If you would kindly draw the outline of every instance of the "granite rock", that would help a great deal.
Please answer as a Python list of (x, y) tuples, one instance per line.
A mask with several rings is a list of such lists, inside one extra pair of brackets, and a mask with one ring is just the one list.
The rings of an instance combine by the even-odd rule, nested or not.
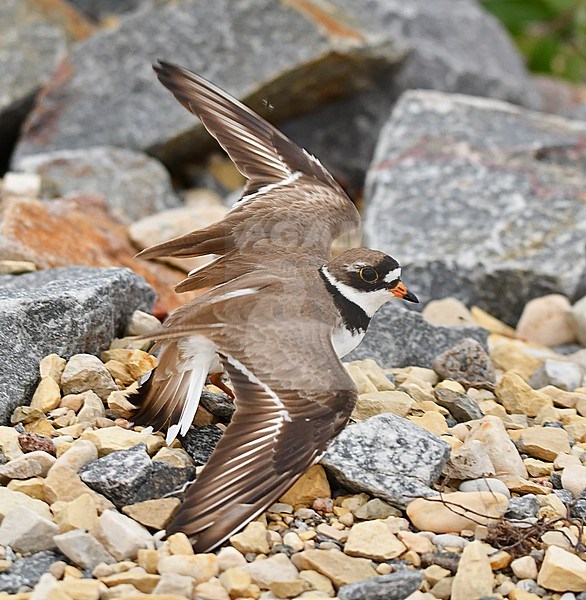
[(230, 420), (236, 409), (234, 402), (225, 395), (213, 393), (205, 390), (202, 393), (200, 400), (200, 404), (209, 412), (213, 415), (224, 420)]
[(193, 461), (196, 466), (206, 464), (222, 435), (222, 431), (215, 425), (209, 425), (202, 427), (192, 427), (182, 439), (182, 445)]
[(390, 414), (382, 414), (347, 428), (335, 440), (320, 461), (332, 477), (347, 489), (366, 492), (379, 497), (398, 507), (405, 507), (414, 497), (434, 495), (430, 487), (439, 476), (450, 455), (450, 446), (437, 436), (403, 418)]
[(337, 595), (340, 600), (403, 600), (419, 588), (423, 580), (422, 572), (418, 570), (401, 570), (396, 572), (343, 586), (339, 589)]
[(479, 342), (470, 338), (465, 338), (451, 348), (436, 356), (432, 364), (434, 370), (441, 378), (455, 380), (465, 386), (478, 387), (492, 386), (495, 382), (495, 371), (488, 354)]
[[(306, 11), (296, 3), (287, 4), (264, 0), (219, 0), (212, 3), (193, 0), (157, 3), (125, 18), (117, 29), (103, 29), (68, 55), (50, 80), (26, 125), (16, 151), (15, 164), (24, 156), (60, 149), (74, 149), (102, 145), (118, 146), (150, 152), (168, 164), (176, 163), (201, 151), (203, 128), (158, 82), (149, 65), (155, 60), (164, 57), (194, 70), (237, 97), (250, 103), (254, 109), (277, 119), (298, 114), (331, 98), (349, 95), (367, 85), (371, 68), (383, 64), (394, 64), (403, 54), (394, 44), (356, 23), (348, 23), (338, 15), (330, 15), (318, 7)], [(270, 101), (279, 98), (272, 109)]]
[(98, 21), (107, 16), (117, 15), (124, 16), (134, 11), (139, 9), (143, 6), (151, 4), (153, 0), (101, 0), (97, 2), (94, 0), (66, 0), (71, 4), (77, 8), (81, 12), (91, 19)]
[(483, 348), (487, 350), (487, 330), (477, 327), (443, 327), (432, 325), (418, 312), (405, 308), (398, 303), (392, 302), (383, 306), (373, 317), (367, 333), (362, 343), (345, 358), (349, 360), (356, 360), (373, 357), (380, 366), (387, 368), (394, 367), (417, 366), (431, 368), (434, 358), (440, 353), (449, 349), (462, 340), (470, 337), (480, 343)]
[(457, 422), (461, 423), (473, 420), (480, 419), (484, 416), (478, 404), (464, 393), (445, 388), (437, 388), (434, 390), (435, 402), (444, 408), (447, 409)]
[(8, 420), (13, 410), (31, 399), (38, 377), (38, 366), (41, 359), (48, 354), (55, 353), (64, 358), (77, 353), (98, 353), (108, 347), (111, 340), (122, 333), (128, 319), (135, 309), (149, 310), (155, 296), (144, 280), (127, 269), (106, 268), (68, 267), (47, 270), (16, 276), (0, 276), (0, 362), (3, 366), (0, 375), (0, 421)]
[(536, 517), (540, 507), (537, 497), (533, 494), (526, 494), (522, 496), (510, 499), (508, 508), (505, 517), (509, 519), (524, 519)]
[(531, 299), (557, 291), (573, 299), (584, 295), (586, 285), (583, 249), (586, 207), (581, 199), (586, 182), (583, 167), (586, 123), (530, 112), (499, 101), (424, 91), (409, 91), (402, 96), (381, 133), (367, 180), (364, 231), (367, 245), (392, 253), (401, 247), (401, 262), (407, 283), (423, 303), (433, 298), (455, 296), (467, 305), (476, 305), (510, 324), (515, 323), (524, 305)]
[(16, 560), (8, 570), (0, 574), (0, 592), (15, 593), (23, 586), (34, 587), (42, 575), (49, 570), (50, 566), (55, 562), (63, 559), (62, 554), (49, 550), (35, 553), (28, 557)]
[(173, 190), (168, 172), (158, 161), (140, 152), (114, 147), (102, 146), (87, 148), (80, 150), (64, 150), (37, 155), (26, 158), (15, 165), (19, 170), (40, 174), (42, 182), (41, 198), (61, 198), (71, 193), (96, 194), (103, 196), (113, 216), (123, 221), (133, 221), (162, 210), (179, 206), (181, 202)]

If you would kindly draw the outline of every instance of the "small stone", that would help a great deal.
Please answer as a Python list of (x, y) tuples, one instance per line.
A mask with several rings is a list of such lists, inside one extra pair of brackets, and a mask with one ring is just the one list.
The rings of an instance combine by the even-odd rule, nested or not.
[(558, 496), (555, 493), (553, 494), (538, 496), (536, 498), (540, 506), (540, 508), (536, 516), (539, 518), (547, 520), (550, 519), (555, 519), (560, 517), (567, 518), (568, 512), (566, 506)]
[(65, 467), (72, 470), (77, 473), (84, 465), (98, 458), (98, 453), (94, 444), (87, 440), (75, 440), (68, 450), (59, 456), (55, 465), (56, 468)]
[(307, 581), (312, 587), (312, 589), (323, 593), (330, 597), (335, 596), (334, 588), (331, 582), (328, 578), (314, 570), (303, 570), (299, 572), (299, 577)]
[(507, 519), (516, 519), (520, 520), (524, 519), (528, 519), (536, 517), (540, 507), (540, 505), (536, 495), (532, 494), (527, 494), (523, 496), (514, 498), (509, 501), (509, 506), (506, 515)]
[(389, 378), (383, 369), (372, 359), (366, 359), (362, 360), (354, 361), (351, 364), (358, 366), (362, 371), (370, 380), (375, 386), (378, 391), (391, 391), (395, 389), (395, 385)]
[(230, 600), (230, 597), (221, 583), (217, 578), (213, 577), (213, 578), (197, 585), (194, 590), (194, 597), (203, 600)]
[(13, 480), (8, 483), (7, 488), (12, 491), (22, 493), (28, 496), (45, 502), (44, 487), (44, 480), (39, 477), (35, 477), (25, 480)]
[(129, 320), (126, 328), (125, 335), (130, 336), (136, 336), (147, 335), (160, 329), (161, 323), (156, 317), (141, 310), (134, 311)]
[(185, 534), (181, 532), (177, 532), (169, 537), (167, 541), (169, 548), (169, 552), (173, 555), (193, 555), (194, 553), (193, 548), (188, 538)]
[(417, 417), (413, 416), (409, 417), (409, 420), (433, 434), (435, 434), (439, 436), (448, 433), (448, 426), (444, 416), (437, 411), (436, 410), (424, 412), (423, 416)]
[(586, 488), (586, 466), (578, 465), (570, 465), (565, 467), (561, 477), (562, 487), (572, 493), (574, 498), (578, 498)]
[(541, 536), (541, 541), (547, 546), (555, 546), (570, 551), (574, 551), (578, 541), (577, 537), (568, 527), (563, 527), (559, 529), (547, 531)]
[(376, 415), (384, 413), (393, 413), (404, 418), (417, 403), (407, 394), (400, 391), (378, 391), (362, 394), (359, 396), (352, 415), (353, 420), (361, 421)]
[(340, 530), (326, 523), (320, 523), (316, 529), (317, 533), (339, 542), (345, 542), (348, 537), (349, 531), (344, 529)]
[(316, 498), (331, 497), (331, 493), (330, 486), (323, 467), (320, 465), (314, 465), (280, 498), (280, 502), (286, 503), (292, 506), (311, 506)]
[(40, 374), (41, 378), (50, 377), (59, 385), (61, 384), (61, 377), (67, 361), (56, 354), (50, 354), (41, 359), (39, 366)]
[(144, 549), (139, 549), (137, 556), (137, 564), (142, 568), (148, 573), (157, 574), (157, 567), (160, 556), (157, 550), (153, 549), (146, 549), (142, 548)]
[(417, 552), (419, 555), (427, 552), (433, 552), (434, 547), (429, 538), (423, 535), (406, 530), (407, 531), (398, 531), (397, 536), (402, 543), (410, 550)]
[(0, 545), (5, 546), (10, 546), (14, 551), (24, 553), (32, 553), (49, 549), (54, 547), (53, 536), (58, 533), (58, 527), (49, 519), (43, 517), (29, 508), (23, 507), (18, 507), (6, 514), (0, 526)]
[(511, 492), (517, 492), (523, 494), (549, 494), (552, 488), (548, 485), (543, 485), (537, 481), (534, 481), (514, 475), (501, 475), (499, 478)]
[(237, 550), (243, 554), (250, 552), (257, 554), (268, 554), (270, 549), (267, 534), (266, 526), (262, 523), (258, 521), (253, 521), (247, 525), (242, 532), (230, 537), (230, 542)]
[(344, 365), (348, 373), (354, 382), (356, 386), (359, 395), (377, 392), (377, 387), (355, 362), (351, 362)]
[(234, 548), (229, 546), (221, 548), (217, 555), (219, 570), (223, 571), (233, 567), (240, 567), (246, 565), (247, 562), (243, 555)]
[(576, 333), (571, 319), (569, 315), (571, 307), (570, 303), (566, 297), (558, 294), (552, 294), (531, 300), (526, 304), (517, 326), (517, 337), (524, 339), (546, 346), (552, 347), (576, 342)]
[(426, 304), (422, 313), (425, 318), (429, 323), (443, 327), (464, 326), (472, 326), (476, 323), (469, 310), (458, 298), (449, 297), (438, 300), (432, 300)]
[(134, 559), (137, 555), (139, 549), (148, 547), (152, 542), (152, 537), (146, 529), (128, 517), (112, 510), (105, 510), (100, 517), (96, 535), (97, 539), (103, 543), (107, 551), (114, 556), (117, 560)]
[(92, 425), (96, 425), (96, 420), (105, 416), (105, 409), (102, 400), (92, 391), (82, 392), (83, 403), (77, 415), (78, 422), (86, 422)]
[(344, 547), (344, 552), (350, 556), (354, 556), (373, 559), (380, 562), (396, 558), (406, 551), (407, 547), (394, 535), (387, 524), (381, 520), (371, 520), (355, 524), (350, 531), (347, 542)]
[(112, 452), (122, 450), (126, 450), (141, 443), (146, 443), (148, 454), (152, 455), (162, 447), (164, 443), (163, 437), (125, 429), (120, 427), (114, 426), (85, 432), (81, 438), (91, 441), (97, 447), (99, 456), (104, 456)]
[(356, 508), (352, 511), (355, 517), (362, 520), (385, 519), (391, 516), (401, 516), (401, 511), (378, 498), (374, 498), (364, 504)]
[(570, 362), (547, 359), (540, 368), (535, 371), (531, 377), (530, 382), (531, 386), (535, 388), (540, 388), (548, 386), (553, 386), (565, 391), (572, 391), (580, 386), (585, 373), (579, 365)]
[(191, 577), (174, 573), (164, 573), (160, 578), (151, 595), (159, 596), (164, 594), (175, 595), (182, 597), (191, 598), (194, 586), (194, 581)]
[(51, 507), (55, 521), (59, 527), (61, 533), (76, 529), (83, 529), (93, 533), (96, 531), (98, 523), (98, 515), (95, 499), (89, 494), (84, 494), (69, 502), (55, 502)]
[(146, 527), (160, 530), (165, 529), (171, 519), (174, 512), (180, 504), (180, 500), (176, 498), (161, 498), (137, 503), (123, 507), (122, 512)]
[(570, 452), (569, 442), (567, 433), (562, 429), (555, 427), (531, 427), (523, 431), (518, 441), (521, 451), (526, 453), (536, 458), (552, 461), (561, 453), (566, 454)]
[(500, 570), (508, 567), (511, 562), (513, 557), (507, 552), (501, 550), (489, 556), (490, 565), (493, 571)]
[(492, 416), (486, 416), (481, 420), (473, 425), (466, 440), (467, 443), (473, 440), (477, 440), (483, 443), (485, 449), (496, 472), (496, 475), (506, 474), (517, 475), (521, 477), (527, 477), (527, 472), (517, 449), (505, 429), (503, 423), (498, 417)]
[(198, 554), (196, 555), (180, 555), (164, 556), (160, 558), (158, 565), (158, 570), (161, 575), (168, 573), (175, 573), (192, 577), (195, 579), (196, 583), (202, 583), (218, 575), (219, 569), (217, 557), (213, 554)]
[(474, 439), (466, 442), (457, 449), (452, 451), (448, 462), (444, 468), (444, 473), (452, 478), (461, 480), (472, 479), (494, 475), (495, 471), (487, 451), (483, 443)]
[(4, 519), (7, 515), (15, 509), (27, 508), (34, 512), (41, 517), (50, 521), (52, 517), (49, 508), (45, 502), (32, 498), (22, 493), (10, 490), (0, 486), (0, 521)]
[(541, 586), (548, 589), (561, 592), (571, 591), (582, 592), (586, 591), (586, 563), (574, 554), (556, 546), (550, 546), (546, 551), (544, 560), (541, 566), (537, 580), (537, 583)]
[(494, 583), (494, 578), (489, 560), (484, 545), (478, 541), (474, 541), (465, 547), (461, 556), (456, 574), (453, 581), (451, 600), (468, 600), (479, 599), (485, 596), (491, 596)]
[[(438, 533), (447, 533), (466, 529), (475, 530), (478, 525), (483, 525), (501, 517), (505, 512), (508, 506), (508, 498), (501, 494), (490, 492), (453, 492), (430, 498), (419, 498), (411, 502), (407, 508), (407, 513), (411, 521), (418, 529)], [(468, 510), (469, 519), (466, 515)]]
[(509, 413), (520, 414), (524, 414), (531, 417), (535, 417), (541, 409), (547, 406), (553, 406), (553, 400), (548, 396), (532, 389), (518, 374), (513, 371), (507, 371), (496, 389), (496, 395)]
[(459, 487), (459, 490), (463, 492), (490, 491), (501, 494), (510, 499), (510, 492), (506, 485), (500, 480), (492, 478), (482, 478), (462, 482)]
[(366, 580), (346, 585), (339, 589), (337, 597), (341, 600), (403, 600), (412, 595), (422, 583), (422, 575), (421, 571), (408, 570), (401, 570), (396, 572)]
[(491, 360), (481, 344), (472, 338), (465, 338), (449, 349), (435, 357), (432, 364), (434, 370), (441, 378), (454, 380), (468, 387), (483, 386), (492, 386), (495, 381), (495, 372)]
[(109, 587), (113, 587), (117, 585), (129, 584), (133, 586), (138, 590), (146, 594), (151, 594), (159, 582), (160, 576), (156, 574), (150, 574), (145, 572), (140, 568), (128, 570), (101, 578), (101, 581)]
[(466, 394), (444, 388), (436, 388), (434, 393), (437, 404), (448, 410), (457, 422), (462, 423), (472, 420), (480, 419), (484, 416), (477, 403), (466, 395)]
[(536, 580), (538, 575), (537, 565), (535, 559), (531, 556), (523, 556), (512, 561), (510, 566), (514, 574), (520, 579), (531, 579)]
[[(275, 581), (269, 585), (269, 589), (272, 594), (278, 598), (309, 598), (313, 597), (316, 598), (323, 597), (321, 594), (317, 595), (310, 591), (313, 587), (306, 580), (299, 578), (288, 581)], [(307, 591), (307, 595), (303, 593)]]
[(0, 426), (0, 451), (9, 461), (24, 455), (19, 443), (19, 432), (12, 427)]
[(5, 477), (11, 479), (27, 479), (38, 476), (45, 477), (52, 466), (56, 461), (54, 457), (46, 452), (42, 451), (34, 451), (19, 457), (3, 465), (0, 465), (0, 477)]
[(84, 494), (88, 494), (92, 496), (97, 506), (98, 510), (102, 511), (113, 507), (112, 503), (105, 497), (97, 493), (84, 483), (73, 469), (56, 464), (50, 470), (45, 480), (44, 491), (45, 496), (48, 502), (52, 504), (58, 501), (63, 501), (68, 502), (74, 500)]
[(0, 260), (0, 275), (18, 275), (35, 271), (37, 267), (35, 263), (31, 261), (26, 261)]
[(46, 413), (58, 407), (61, 401), (60, 388), (57, 382), (52, 377), (48, 376), (41, 379), (33, 395), (31, 402), (31, 407), (39, 410), (44, 413)]
[(64, 394), (71, 394), (80, 393), (91, 390), (96, 394), (104, 401), (106, 401), (110, 393), (118, 389), (104, 365), (98, 357), (88, 354), (77, 354), (70, 358), (62, 374), (61, 384)]
[(110, 564), (115, 562), (115, 559), (109, 554), (101, 543), (94, 537), (84, 530), (76, 529), (54, 536), (54, 542), (58, 549), (70, 560), (75, 564), (84, 569), (93, 570), (98, 564), (103, 563)]
[(330, 579), (336, 588), (377, 576), (377, 572), (373, 567), (371, 561), (361, 558), (354, 558), (335, 550), (322, 550), (314, 549), (312, 550), (306, 550), (296, 555), (299, 568), (315, 570)]
[(549, 462), (545, 462), (537, 459), (532, 458), (528, 458), (523, 461), (528, 472), (531, 477), (548, 477), (552, 472), (554, 468), (553, 464)]
[[(105, 588), (101, 582), (91, 579), (76, 579), (71, 576), (61, 581), (58, 582), (58, 591), (64, 594), (64, 600), (70, 598), (74, 598), (77, 600), (99, 600)], [(51, 599), (55, 596), (51, 595)]]
[(243, 570), (236, 568), (229, 568), (218, 577), (220, 581), (228, 593), (232, 598), (245, 596), (252, 582), (252, 579), (249, 573)]

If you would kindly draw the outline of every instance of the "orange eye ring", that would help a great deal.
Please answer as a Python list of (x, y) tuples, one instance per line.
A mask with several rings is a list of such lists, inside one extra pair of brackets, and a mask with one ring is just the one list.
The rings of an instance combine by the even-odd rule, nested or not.
[(379, 275), (375, 269), (371, 267), (365, 267), (359, 270), (359, 274), (360, 278), (364, 281), (368, 283), (375, 283), (379, 279)]

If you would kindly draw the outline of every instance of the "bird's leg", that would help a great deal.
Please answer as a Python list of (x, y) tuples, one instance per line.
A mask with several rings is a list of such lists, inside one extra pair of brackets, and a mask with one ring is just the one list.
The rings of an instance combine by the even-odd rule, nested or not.
[(227, 386), (223, 383), (222, 378), (222, 374), (220, 373), (209, 374), (209, 379), (212, 384), (220, 389), (227, 394), (230, 399), (234, 400), (235, 397), (233, 391)]

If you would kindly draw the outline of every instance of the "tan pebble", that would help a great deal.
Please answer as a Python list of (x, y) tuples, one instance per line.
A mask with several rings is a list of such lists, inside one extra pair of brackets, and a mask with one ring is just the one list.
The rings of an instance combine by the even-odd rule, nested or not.
[(383, 413), (391, 413), (399, 416), (404, 417), (415, 407), (415, 401), (406, 393), (399, 391), (378, 391), (362, 394), (359, 396), (352, 415), (353, 420), (361, 421), (376, 415)]
[(60, 500), (67, 502), (74, 500), (84, 494), (89, 494), (94, 500), (99, 511), (114, 507), (108, 499), (94, 491), (82, 481), (77, 473), (72, 469), (56, 464), (50, 470), (45, 480), (44, 489), (45, 498), (51, 504)]
[(380, 561), (389, 560), (397, 557), (407, 550), (406, 546), (392, 533), (387, 523), (381, 520), (372, 520), (355, 524), (350, 531), (344, 550), (346, 554)]
[(449, 600), (451, 597), (454, 578), (448, 577), (438, 581), (430, 590), (432, 595), (439, 600)]
[(491, 567), (493, 571), (504, 569), (509, 566), (511, 562), (513, 557), (508, 552), (504, 551), (497, 551), (489, 556), (489, 560)]
[(425, 413), (420, 417), (409, 417), (409, 420), (430, 432), (439, 435), (448, 433), (448, 427), (444, 416), (438, 412), (430, 411)]
[(378, 391), (391, 391), (395, 389), (394, 384), (389, 379), (382, 368), (372, 359), (365, 359), (363, 360), (354, 361), (349, 364), (359, 367), (364, 374), (368, 377)]
[(50, 377), (60, 386), (61, 377), (67, 361), (56, 354), (50, 354), (41, 359), (39, 366), (40, 374), (41, 378)]
[(398, 539), (410, 550), (412, 550), (420, 554), (427, 552), (433, 552), (435, 548), (431, 541), (426, 537), (410, 531), (399, 531), (397, 535)]
[(513, 588), (508, 596), (510, 600), (541, 600), (541, 596), (535, 594), (518, 588)]
[(541, 539), (546, 546), (556, 546), (568, 550), (572, 550), (578, 542), (578, 538), (571, 530), (566, 527), (560, 528), (562, 529), (546, 531), (541, 537)]
[[(514, 475), (502, 475), (497, 478), (504, 483), (510, 491), (525, 494), (531, 493), (534, 494), (550, 494), (552, 490), (551, 485), (548, 480), (543, 480), (540, 484), (539, 480), (530, 480)], [(545, 483), (549, 485), (544, 485)]]
[(299, 506), (309, 506), (318, 498), (331, 497), (331, 492), (324, 468), (320, 465), (314, 465), (280, 498), (280, 502), (296, 507)]
[(137, 564), (144, 569), (147, 573), (156, 574), (157, 572), (157, 566), (159, 558), (159, 553), (154, 549), (143, 549), (138, 550), (137, 560)]
[(48, 376), (42, 378), (37, 387), (33, 395), (30, 406), (41, 411), (41, 412), (46, 413), (58, 407), (61, 400), (60, 387), (52, 377)]
[[(160, 530), (165, 529), (171, 520), (174, 512), (180, 504), (179, 498), (163, 498), (148, 500), (123, 507), (122, 512), (142, 525), (151, 528)], [(170, 551), (173, 554), (177, 552)], [(191, 544), (188, 543), (191, 549)]]
[(492, 594), (494, 579), (491, 566), (483, 542), (475, 541), (467, 545), (463, 550), (453, 582), (452, 589), (452, 600), (469, 600), (483, 596), (488, 596)]
[(305, 542), (312, 540), (317, 536), (317, 532), (314, 530), (309, 530), (303, 531), (298, 534), (301, 540)]
[(348, 373), (354, 382), (356, 386), (359, 395), (367, 393), (378, 392), (377, 388), (359, 366), (353, 363), (348, 363), (344, 365)]
[(319, 572), (330, 579), (336, 588), (365, 579), (373, 578), (378, 574), (373, 567), (371, 561), (361, 558), (354, 558), (335, 550), (322, 550), (315, 549), (304, 551), (296, 555), (300, 570), (311, 569)]
[(335, 596), (334, 588), (331, 581), (328, 578), (314, 570), (303, 570), (299, 572), (299, 577), (307, 581), (311, 585), (314, 590), (321, 592), (329, 596)]
[(12, 460), (24, 454), (19, 443), (19, 432), (12, 427), (0, 426), (0, 450), (7, 460)]
[(431, 565), (424, 570), (423, 575), (426, 581), (433, 585), (438, 581), (443, 578), (449, 577), (452, 573), (450, 571), (438, 565)]
[(341, 531), (334, 527), (325, 523), (322, 523), (317, 526), (317, 532), (330, 538), (340, 542), (344, 542), (347, 540), (349, 532), (348, 530), (343, 530)]
[(228, 593), (232, 598), (240, 596), (245, 596), (248, 589), (252, 582), (250, 574), (238, 568), (229, 568), (218, 577), (220, 581)]
[(475, 529), (480, 524), (484, 524), (502, 516), (508, 507), (508, 499), (503, 494), (488, 492), (453, 492), (429, 499), (421, 498), (412, 501), (407, 507), (407, 513), (411, 521), (418, 529), (432, 531), (436, 533), (443, 533), (458, 532), (464, 529)]
[(230, 543), (239, 551), (243, 554), (250, 552), (258, 554), (268, 554), (270, 549), (267, 534), (267, 530), (265, 525), (257, 521), (253, 521), (247, 525), (242, 532), (230, 537)]
[(569, 313), (571, 308), (570, 302), (566, 297), (559, 294), (552, 294), (530, 300), (525, 306), (517, 325), (517, 337), (550, 347), (576, 342), (575, 329)]
[(22, 493), (28, 496), (45, 502), (44, 487), (44, 479), (40, 477), (35, 477), (25, 480), (12, 480), (6, 486), (9, 490)]
[(99, 456), (104, 456), (114, 451), (127, 449), (141, 443), (146, 443), (148, 454), (153, 454), (159, 450), (164, 444), (164, 439), (159, 436), (127, 430), (119, 427), (114, 426), (91, 431), (86, 431), (81, 438), (93, 443), (98, 450)]
[(553, 402), (550, 397), (534, 390), (516, 373), (512, 371), (507, 371), (504, 375), (496, 389), (496, 395), (509, 413), (515, 413), (524, 414), (528, 416), (535, 417), (544, 406), (553, 406)]
[(217, 555), (218, 565), (220, 571), (224, 571), (230, 568), (243, 566), (247, 564), (247, 562), (243, 555), (235, 548), (228, 546), (221, 548)]
[(523, 556), (512, 561), (510, 565), (513, 572), (519, 579), (537, 579), (538, 571), (536, 562), (534, 558), (530, 556)]
[(128, 584), (132, 585), (138, 590), (144, 593), (150, 594), (155, 588), (160, 579), (159, 574), (149, 574), (140, 568), (136, 568), (120, 573), (116, 573), (102, 578), (101, 581), (109, 587), (122, 584)]
[(358, 509), (362, 506), (366, 505), (369, 502), (370, 498), (367, 494), (363, 493), (345, 496), (341, 496), (336, 499), (336, 504), (338, 504), (342, 507), (354, 513)]
[(218, 559), (214, 554), (199, 554), (195, 555), (174, 555), (161, 557), (158, 564), (158, 570), (161, 574), (170, 572), (194, 577), (197, 583), (201, 583), (208, 580), (213, 577), (217, 576), (219, 572)]
[(65, 467), (76, 472), (80, 470), (84, 465), (98, 458), (98, 453), (96, 448), (90, 441), (84, 440), (76, 440), (66, 449), (71, 451), (59, 455), (58, 459), (55, 464), (55, 468)]
[(547, 550), (538, 575), (537, 581), (539, 585), (548, 589), (561, 592), (572, 591), (579, 592), (586, 591), (586, 563), (574, 554), (556, 546), (550, 546)]
[[(312, 586), (306, 580), (299, 578), (287, 581), (276, 581), (269, 584), (269, 591), (278, 598), (307, 598), (308, 596), (303, 594), (306, 592), (310, 592)], [(315, 593), (310, 595), (315, 597)]]
[(198, 600), (230, 600), (230, 596), (221, 583), (215, 576), (208, 581), (203, 582), (197, 585), (194, 590), (195, 598)]
[(83, 529), (93, 534), (96, 531), (98, 522), (98, 515), (96, 503), (94, 497), (89, 494), (83, 494), (69, 502), (59, 501), (51, 505), (51, 510), (54, 515), (54, 519), (58, 526), (61, 533), (76, 529)]
[(554, 466), (551, 462), (547, 462), (532, 458), (528, 458), (523, 461), (527, 470), (529, 475), (533, 477), (548, 477), (554, 471)]
[(108, 552), (118, 560), (133, 559), (137, 556), (139, 549), (149, 547), (154, 543), (151, 534), (143, 527), (128, 517), (113, 510), (105, 510), (99, 518), (96, 536), (98, 540), (102, 543)]
[(522, 451), (536, 458), (552, 461), (561, 453), (566, 454), (570, 453), (569, 439), (567, 433), (562, 429), (554, 427), (531, 427), (523, 431), (519, 439), (519, 444)]
[(552, 519), (561, 517), (566, 519), (567, 515), (567, 508), (560, 498), (555, 494), (537, 496), (537, 500), (541, 507), (538, 513), (538, 518), (547, 519)]

